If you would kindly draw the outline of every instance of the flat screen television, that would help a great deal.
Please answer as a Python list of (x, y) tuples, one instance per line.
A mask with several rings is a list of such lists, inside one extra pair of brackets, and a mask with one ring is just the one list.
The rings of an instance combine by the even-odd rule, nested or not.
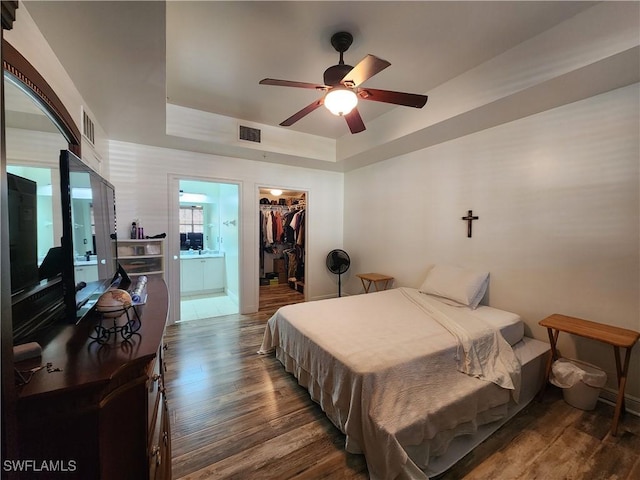
[(15, 346), (36, 339), (39, 334), (50, 326), (61, 321), (65, 315), (61, 279), (61, 263), (56, 254), (60, 247), (52, 247), (40, 266), (38, 266), (37, 197), (37, 183), (30, 180), (7, 172), (8, 188), (8, 206), (10, 249), (10, 265), (13, 341)]
[(115, 189), (112, 185), (70, 151), (62, 150), (60, 156), (60, 171), (63, 235), (61, 244), (63, 292), (67, 318), (71, 321), (77, 323), (90, 311), (101, 294), (110, 288), (117, 276), (118, 269), (117, 254), (117, 247), (111, 245), (116, 239)]

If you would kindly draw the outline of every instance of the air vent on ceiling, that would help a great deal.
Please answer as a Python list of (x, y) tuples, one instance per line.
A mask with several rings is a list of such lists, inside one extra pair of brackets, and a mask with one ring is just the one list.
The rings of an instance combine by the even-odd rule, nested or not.
[(82, 108), (83, 124), (83, 134), (89, 142), (93, 145), (95, 145), (94, 123), (84, 110)]
[(239, 130), (239, 136), (240, 140), (244, 140), (259, 143), (261, 142), (261, 130), (254, 128), (244, 126), (240, 125)]

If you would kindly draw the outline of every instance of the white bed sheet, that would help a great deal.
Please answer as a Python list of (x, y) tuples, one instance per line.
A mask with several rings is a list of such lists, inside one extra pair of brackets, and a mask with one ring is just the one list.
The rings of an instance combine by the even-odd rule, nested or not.
[[(269, 321), (260, 352), (265, 353), (275, 349), (278, 358), (320, 404), (334, 424), (346, 434), (346, 449), (354, 453), (365, 453), (371, 479), (394, 479), (402, 472), (414, 478), (426, 478), (420, 469), (426, 469), (430, 456), (443, 454), (457, 431), (494, 421), (507, 416), (510, 391), (458, 372), (456, 366), (457, 345), (453, 337), (443, 326), (432, 320), (406, 296), (418, 293), (413, 289), (396, 289), (377, 293), (294, 305), (281, 308)], [(499, 324), (504, 319), (510, 327), (515, 323), (513, 314), (508, 315), (490, 307), (481, 307), (475, 318), (490, 319)]]
[(520, 316), (514, 313), (487, 306), (482, 305), (471, 311), (469, 313), (480, 318), (493, 327), (499, 330), (502, 335), (509, 344), (513, 346), (523, 338), (524, 334), (524, 324)]
[[(519, 403), (509, 402), (507, 416), (498, 420), (484, 424), (477, 424), (474, 428), (468, 429), (462, 426), (453, 433), (453, 439), (449, 444), (446, 450), (442, 455), (431, 457), (424, 472), (429, 477), (435, 477), (446, 471), (491, 435), (532, 401), (539, 391), (544, 381), (544, 373), (547, 361), (550, 354), (550, 344), (524, 336), (521, 341), (517, 342), (513, 347), (514, 352), (522, 364), (522, 386)], [(404, 475), (410, 478), (412, 475)]]

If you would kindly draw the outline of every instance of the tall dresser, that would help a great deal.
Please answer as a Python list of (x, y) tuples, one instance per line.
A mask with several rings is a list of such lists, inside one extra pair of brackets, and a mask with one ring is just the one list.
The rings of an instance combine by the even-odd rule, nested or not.
[[(63, 325), (40, 340), (43, 350), (40, 363), (46, 367), (34, 373), (30, 381), (18, 389), (18, 426), (20, 459), (33, 461), (28, 467), (39, 472), (37, 478), (118, 479), (171, 479), (171, 441), (169, 417), (163, 382), (163, 338), (168, 312), (168, 292), (165, 282), (160, 277), (150, 277), (147, 286), (147, 304), (136, 307), (141, 320), (141, 328), (126, 342), (119, 336), (102, 345), (92, 340), (98, 316), (87, 317), (78, 325)], [(27, 360), (17, 368), (24, 371), (29, 365)]]

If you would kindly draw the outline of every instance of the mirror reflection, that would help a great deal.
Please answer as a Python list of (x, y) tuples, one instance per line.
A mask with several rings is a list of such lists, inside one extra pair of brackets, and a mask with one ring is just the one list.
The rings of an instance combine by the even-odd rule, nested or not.
[(219, 188), (220, 184), (209, 182), (190, 180), (181, 180), (179, 201), (180, 207), (180, 250), (185, 254), (189, 252), (213, 252), (217, 253), (220, 249), (220, 230), (219, 199), (220, 193)]
[(60, 207), (60, 179), (58, 163), (59, 151), (68, 147), (68, 142), (58, 129), (31, 96), (26, 93), (19, 81), (4, 71), (5, 117), (5, 128), (7, 172), (35, 182), (37, 186), (37, 258), (39, 267), (51, 247), (61, 246), (62, 226)]
[(98, 263), (96, 253), (96, 238), (93, 196), (89, 173), (85, 172), (70, 172), (71, 198), (71, 208), (73, 223), (73, 239), (75, 280), (77, 284), (81, 281), (86, 282), (98, 281)]
[(83, 282), (87, 283), (112, 277), (114, 273), (111, 234), (115, 235), (115, 205), (114, 190), (101, 179), (98, 175), (89, 173), (83, 165), (77, 165), (78, 169), (73, 171), (74, 164), (70, 163), (69, 181), (71, 197), (72, 236), (75, 276), (75, 283)]

